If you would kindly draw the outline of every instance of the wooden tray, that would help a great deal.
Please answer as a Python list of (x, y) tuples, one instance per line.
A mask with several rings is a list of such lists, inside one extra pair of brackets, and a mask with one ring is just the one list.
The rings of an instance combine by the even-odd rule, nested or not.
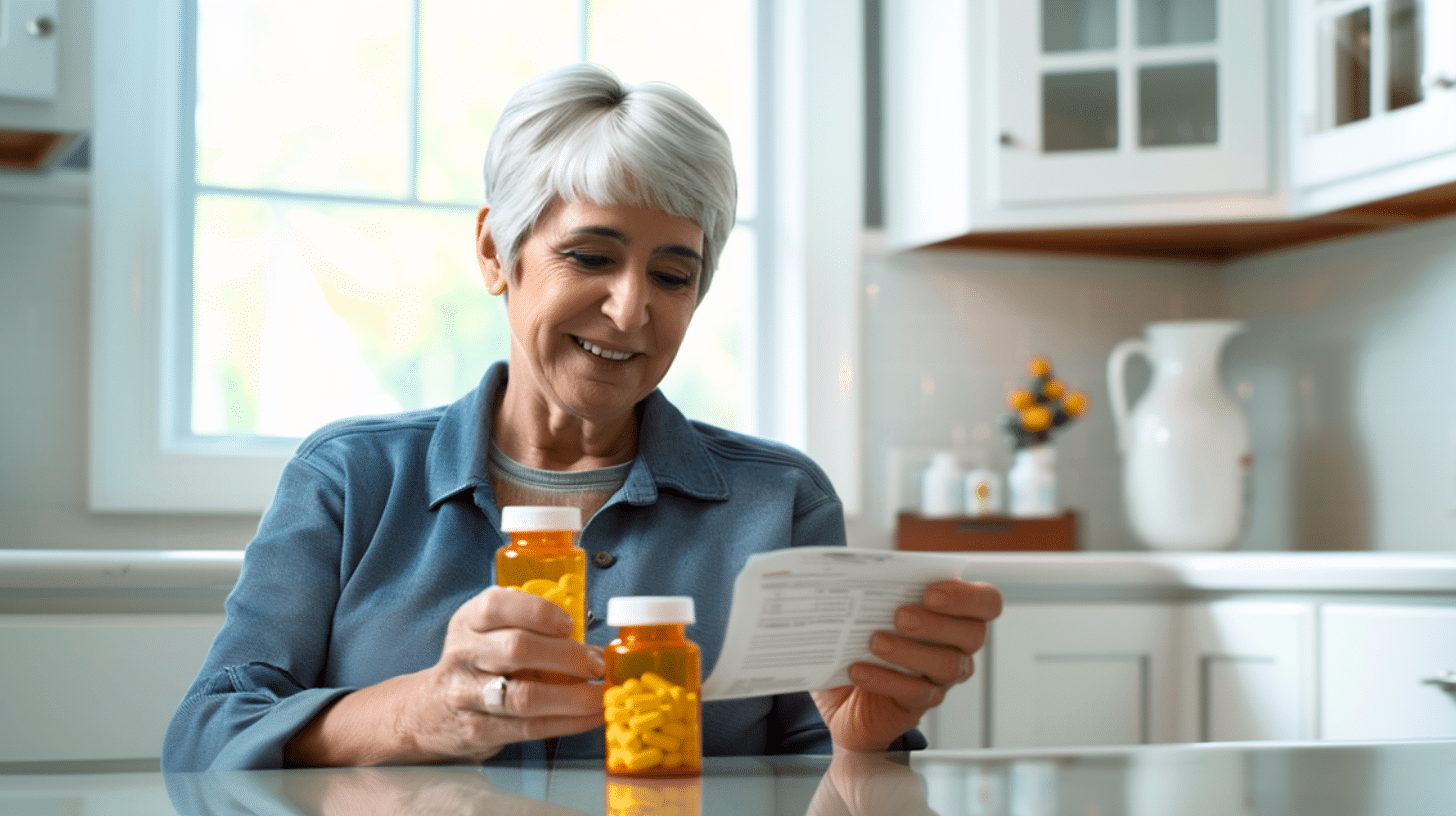
[(914, 513), (900, 513), (897, 520), (895, 547), (902, 550), (959, 551), (1071, 551), (1077, 549), (1077, 513), (1070, 510), (1059, 516), (1044, 518), (1021, 518), (1005, 516), (926, 518)]

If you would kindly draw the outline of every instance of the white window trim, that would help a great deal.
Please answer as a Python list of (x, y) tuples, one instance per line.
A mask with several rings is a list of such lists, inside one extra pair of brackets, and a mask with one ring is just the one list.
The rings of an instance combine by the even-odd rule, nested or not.
[[(181, 0), (156, 0), (142, 4), (100, 3), (95, 8), (91, 388), (89, 507), (97, 512), (258, 513), (267, 507), (288, 454), (284, 451), (172, 441), (164, 350), (175, 327), (172, 276), (176, 274), (177, 134), (182, 99), (177, 91), (182, 28)], [(758, 293), (761, 327), (755, 357), (764, 396), (758, 407), (760, 432), (805, 450), (827, 471), (852, 517), (861, 506), (860, 351), (860, 244), (863, 219), (863, 25), (861, 4), (829, 0), (764, 0), (759, 10), (774, 32), (768, 57), (773, 93), (766, 134), (765, 209), (758, 222), (766, 237), (767, 286)]]

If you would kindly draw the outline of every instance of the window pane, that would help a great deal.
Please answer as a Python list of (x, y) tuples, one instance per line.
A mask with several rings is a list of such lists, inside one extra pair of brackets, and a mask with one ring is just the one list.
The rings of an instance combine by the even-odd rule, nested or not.
[(1323, 32), (1322, 47), (1328, 50), (1332, 62), (1333, 98), (1329, 100), (1333, 109), (1333, 125), (1338, 126), (1368, 118), (1371, 113), (1371, 13), (1368, 7), (1342, 15), (1326, 25)]
[(739, 215), (744, 218), (754, 217), (756, 149), (754, 12), (752, 0), (718, 0), (702, 3), (664, 2), (660, 0), (594, 0), (590, 5), (588, 59), (606, 66), (627, 82), (659, 80), (679, 86), (703, 104), (729, 133), (739, 180)]
[(665, 395), (688, 417), (732, 429), (741, 429), (751, 396), (743, 362), (743, 333), (749, 322), (749, 300), (756, 253), (754, 231), (740, 227), (734, 231), (727, 242), (708, 294), (697, 308), (678, 356), (661, 386)]
[(291, 0), (198, 0), (197, 180), (200, 184), (392, 196), (405, 194), (408, 152), (407, 108), (412, 5), (406, 0), (360, 0), (298, 3)]
[(1387, 6), (1388, 24), (1388, 110), (1394, 110), (1421, 102), (1423, 97), (1422, 74), (1425, 68), (1423, 17), (1425, 13), (1420, 0), (1390, 0)]
[(507, 355), (507, 334), (501, 302), (485, 293), (473, 260), (473, 212), (414, 208), (311, 205), (240, 197), (202, 196), (198, 198), (195, 252), (192, 432), (199, 434), (254, 434), (300, 438), (332, 419), (448, 403), (476, 385), (488, 364)]
[(482, 163), (488, 138), (502, 107), (518, 88), (544, 70), (577, 61), (579, 14), (575, 0), (423, 0), (421, 7), (421, 99), (419, 197), (424, 200), (478, 203), (482, 202)]
[(1218, 142), (1218, 110), (1217, 65), (1210, 63), (1202, 63), (1145, 67), (1139, 70), (1139, 132), (1141, 146), (1161, 146), (1211, 144)]
[(1118, 145), (1118, 114), (1117, 75), (1115, 70), (1047, 74), (1042, 77), (1043, 134), (1043, 152), (1053, 152), (1098, 149), (1115, 149)]
[(1138, 0), (1138, 43), (1144, 46), (1213, 42), (1217, 35), (1217, 0)]
[(1041, 0), (1042, 14), (1042, 48), (1044, 53), (1053, 53), (1113, 49), (1117, 43), (1117, 0)]

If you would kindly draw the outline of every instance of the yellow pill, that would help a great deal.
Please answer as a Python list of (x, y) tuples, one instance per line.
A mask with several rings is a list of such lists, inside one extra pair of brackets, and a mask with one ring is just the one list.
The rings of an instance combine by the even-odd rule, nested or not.
[(539, 596), (543, 596), (551, 590), (559, 588), (557, 582), (546, 579), (532, 579), (522, 584), (519, 588), (524, 591)]
[(569, 594), (553, 583), (551, 587), (540, 594), (547, 600), (566, 609), (569, 601)]
[(634, 713), (631, 709), (623, 707), (619, 707), (608, 710), (605, 715), (606, 722), (626, 726), (634, 715)]
[(604, 693), (603, 698), (605, 706), (609, 708), (614, 708), (622, 705), (626, 699), (627, 695), (625, 687), (621, 685), (609, 687)]
[(663, 752), (657, 748), (649, 747), (632, 754), (627, 763), (630, 770), (644, 770), (660, 765), (663, 758)]
[(654, 672), (645, 672), (641, 677), (641, 683), (654, 691), (667, 691), (675, 686)]
[(682, 763), (682, 753), (675, 751), (665, 751), (663, 756), (662, 767), (667, 768), (674, 768), (679, 767)]
[(655, 729), (667, 721), (666, 715), (660, 711), (654, 711), (635, 717), (630, 720), (629, 726), (634, 733), (638, 734), (642, 734), (647, 731)]
[(691, 733), (689, 728), (682, 720), (676, 720), (664, 724), (659, 730), (663, 733), (676, 738), (680, 740), (685, 738)]
[(627, 699), (626, 704), (633, 709), (640, 712), (645, 711), (656, 710), (660, 704), (658, 697), (652, 693), (639, 693), (629, 695)]
[(609, 763), (613, 768), (622, 769), (629, 767), (631, 757), (631, 753), (624, 749), (618, 748), (612, 750), (609, 757)]
[(567, 573), (560, 578), (559, 585), (564, 591), (571, 595), (579, 595), (585, 590), (585, 581), (584, 576), (574, 573)]
[(629, 697), (637, 694), (641, 688), (641, 682), (635, 677), (626, 680), (622, 685), (622, 687)]
[(681, 743), (681, 739), (666, 734), (659, 731), (651, 731), (643, 734), (641, 738), (644, 745), (647, 745), (660, 748), (666, 752), (670, 751), (675, 752), (680, 748)]

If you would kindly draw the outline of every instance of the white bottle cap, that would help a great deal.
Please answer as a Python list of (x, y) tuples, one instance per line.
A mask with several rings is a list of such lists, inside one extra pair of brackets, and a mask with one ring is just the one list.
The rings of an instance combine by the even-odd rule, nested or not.
[(614, 627), (627, 626), (695, 623), (694, 598), (686, 596), (627, 596), (609, 598), (607, 608), (607, 624)]
[(501, 509), (501, 529), (505, 532), (558, 531), (581, 531), (581, 510), (575, 507), (541, 506), (508, 506)]

